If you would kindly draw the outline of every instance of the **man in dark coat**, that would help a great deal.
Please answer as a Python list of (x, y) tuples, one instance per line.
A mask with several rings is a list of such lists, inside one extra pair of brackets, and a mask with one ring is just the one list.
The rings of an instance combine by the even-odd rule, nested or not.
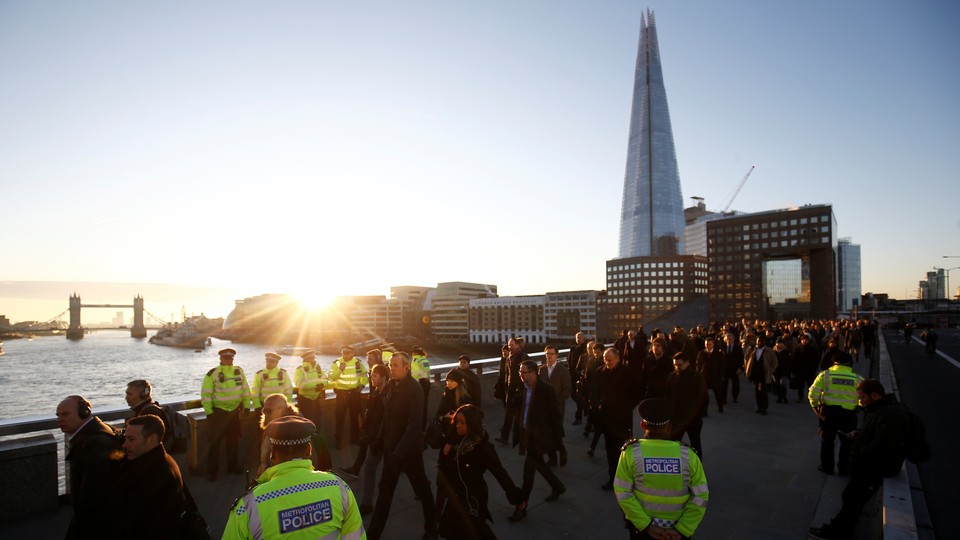
[(426, 476), (423, 461), (423, 452), (425, 447), (422, 420), (424, 393), (419, 383), (410, 376), (410, 357), (404, 352), (397, 352), (390, 358), (390, 369), (391, 381), (384, 400), (384, 414), (380, 432), (375, 443), (374, 451), (383, 451), (384, 467), (379, 485), (378, 495), (368, 531), (368, 538), (376, 540), (381, 537), (391, 508), (393, 495), (401, 473), (406, 474), (423, 508), (425, 537), (435, 537), (437, 525), (436, 511), (430, 483)]
[(893, 394), (886, 394), (883, 386), (877, 379), (866, 379), (857, 386), (858, 399), (865, 412), (865, 416), (862, 428), (852, 434), (855, 438), (851, 458), (850, 478), (843, 492), (841, 510), (828, 524), (808, 530), (812, 537), (825, 540), (839, 540), (853, 537), (853, 529), (867, 501), (882, 486), (884, 478), (898, 475), (902, 467), (911, 430), (909, 413)]
[(578, 332), (575, 336), (575, 343), (570, 349), (567, 356), (567, 366), (569, 370), (572, 389), (571, 395), (576, 405), (575, 419), (573, 425), (581, 425), (584, 409), (584, 404), (579, 392), (579, 381), (583, 373), (577, 369), (579, 364), (580, 358), (587, 353), (587, 344), (585, 336), (583, 332)]
[(123, 445), (127, 460), (120, 469), (117, 491), (120, 497), (119, 510), (114, 517), (118, 526), (118, 537), (128, 537), (165, 539), (182, 537), (180, 516), (187, 506), (182, 477), (177, 463), (166, 452), (162, 442), (164, 431), (162, 420), (156, 415), (149, 414), (133, 418), (129, 421), (125, 432)]
[(731, 395), (733, 403), (737, 403), (740, 390), (740, 378), (739, 374), (744, 368), (744, 362), (743, 350), (738, 340), (732, 332), (726, 332), (724, 336), (724, 354), (725, 364), (722, 385), (723, 389), (724, 401), (726, 404), (726, 397), (727, 387), (731, 386)]
[(647, 343), (640, 341), (633, 330), (629, 330), (627, 335), (627, 339), (622, 349), (621, 360), (627, 367), (635, 368), (641, 366), (647, 355)]
[(639, 399), (660, 398), (665, 397), (665, 389), (666, 381), (673, 369), (671, 359), (667, 354), (667, 341), (659, 336), (652, 343), (650, 353), (643, 365), (639, 383), (643, 392)]
[(509, 444), (508, 437), (511, 429), (515, 422), (515, 417), (518, 412), (516, 406), (517, 401), (516, 396), (520, 393), (524, 383), (519, 373), (521, 363), (529, 360), (529, 356), (523, 351), (520, 338), (512, 338), (507, 342), (508, 354), (503, 364), (505, 368), (501, 373), (506, 391), (506, 399), (505, 404), (506, 408), (504, 422), (500, 430), (500, 437), (494, 439), (503, 444)]
[(678, 351), (673, 358), (674, 372), (669, 376), (667, 384), (667, 399), (672, 405), (673, 440), (680, 441), (685, 432), (688, 436), (691, 448), (702, 458), (701, 432), (703, 424), (703, 417), (706, 413), (708, 400), (706, 383), (700, 373), (692, 368), (684, 353)]
[(622, 364), (619, 351), (615, 349), (607, 349), (603, 354), (604, 366), (597, 371), (596, 419), (604, 438), (608, 468), (608, 481), (600, 487), (605, 490), (611, 490), (622, 446), (632, 435), (632, 411), (640, 400), (639, 387), (634, 372)]
[(482, 389), (479, 376), (470, 367), (471, 358), (465, 354), (458, 357), (458, 366), (457, 371), (463, 375), (467, 391), (471, 398), (473, 403), (479, 407), (482, 405)]
[[(539, 368), (539, 379), (548, 384), (554, 389), (561, 422), (561, 438), (565, 433), (562, 424), (565, 417), (565, 403), (572, 393), (572, 388), (568, 369), (559, 365), (558, 361), (558, 349), (552, 345), (548, 345), (545, 349), (545, 364)], [(567, 460), (567, 452), (561, 441), (559, 449), (560, 465), (565, 467)], [(556, 452), (550, 454), (549, 465), (553, 466), (558, 464)]]
[(562, 428), (555, 391), (550, 385), (540, 380), (536, 362), (528, 360), (521, 364), (519, 373), (524, 382), (524, 386), (517, 395), (517, 412), (514, 425), (514, 440), (519, 442), (521, 452), (525, 454), (522, 489), (524, 502), (519, 505), (513, 514), (509, 517), (510, 521), (518, 521), (526, 516), (527, 501), (532, 490), (535, 473), (539, 473), (548, 482), (552, 490), (546, 501), (556, 501), (566, 488), (544, 460), (544, 455), (560, 450), (562, 443)]
[(704, 349), (698, 352), (696, 360), (696, 370), (703, 376), (708, 388), (713, 391), (715, 399), (719, 412), (724, 412), (725, 398), (726, 398), (723, 383), (724, 372), (726, 367), (724, 354), (722, 350), (717, 348), (715, 338), (712, 334), (707, 334), (704, 339)]
[(69, 474), (70, 496), (74, 511), (66, 537), (71, 540), (103, 537), (104, 527), (114, 519), (116, 509), (111, 506), (110, 487), (115, 478), (117, 468), (123, 456), (113, 429), (93, 415), (90, 402), (80, 396), (73, 395), (66, 398), (57, 406), (56, 414), (58, 427), (66, 434), (68, 451), (65, 459), (69, 462)]

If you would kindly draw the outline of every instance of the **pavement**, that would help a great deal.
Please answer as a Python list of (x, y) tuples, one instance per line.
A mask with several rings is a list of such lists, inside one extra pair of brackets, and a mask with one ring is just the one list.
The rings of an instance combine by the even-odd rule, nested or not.
[[(755, 414), (754, 390), (742, 380), (739, 403), (729, 403), (721, 414), (712, 400), (702, 433), (705, 469), (710, 496), (706, 514), (695, 536), (699, 540), (737, 540), (806, 539), (808, 528), (825, 522), (839, 509), (839, 496), (846, 479), (817, 472), (819, 449), (817, 421), (807, 402), (796, 403), (796, 391), (791, 391), (788, 404), (778, 404), (772, 398), (767, 416)], [(543, 478), (536, 478), (526, 519), (514, 524), (505, 519), (513, 510), (494, 479), (486, 479), (491, 490), (490, 509), (495, 521), (491, 527), (498, 538), (527, 540), (567, 538), (585, 539), (626, 538), (622, 515), (612, 492), (599, 488), (607, 480), (602, 441), (594, 458), (587, 456), (589, 441), (582, 436), (582, 426), (572, 426), (574, 408), (568, 403), (565, 421), (569, 463), (556, 471), (568, 490), (554, 503), (544, 501), (550, 490)], [(185, 479), (217, 539), (221, 536), (229, 506), (243, 492), (245, 477), (238, 475), (225, 475), (212, 484), (201, 475), (189, 475), (182, 456), (178, 456)], [(384, 537), (399, 540), (420, 538), (423, 529), (422, 514), (408, 481), (399, 481)], [(67, 505), (54, 512), (0, 525), (0, 538), (35, 539), (42, 540), (63, 538), (72, 511)], [(523, 457), (513, 448), (494, 443), (506, 468), (518, 485), (521, 481)], [(487, 431), (495, 438), (503, 418), (503, 406), (487, 398), (483, 407)], [(356, 446), (333, 452), (335, 466), (350, 465)], [(436, 450), (426, 450), (424, 457), (428, 477), (435, 478)], [(492, 395), (490, 376), (483, 376), (487, 396)], [(430, 406), (434, 407), (440, 392), (435, 384)], [(858, 370), (869, 373), (869, 362), (860, 361)], [(359, 480), (348, 480), (355, 491), (360, 489)]]

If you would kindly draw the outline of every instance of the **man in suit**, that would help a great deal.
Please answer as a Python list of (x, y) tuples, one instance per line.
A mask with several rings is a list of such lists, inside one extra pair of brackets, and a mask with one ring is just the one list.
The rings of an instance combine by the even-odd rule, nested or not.
[(608, 481), (600, 487), (605, 490), (611, 490), (622, 446), (632, 435), (632, 411), (640, 400), (640, 388), (634, 372), (622, 364), (620, 352), (613, 348), (604, 350), (603, 357), (604, 365), (597, 372), (598, 380), (596, 406), (597, 421), (604, 437), (608, 469)]
[[(565, 435), (562, 425), (565, 415), (565, 403), (572, 393), (572, 387), (568, 369), (561, 367), (558, 363), (558, 349), (554, 346), (550, 345), (545, 348), (545, 364), (540, 367), (539, 374), (540, 380), (552, 386), (555, 390), (561, 422), (561, 436)], [(567, 453), (562, 441), (559, 450), (560, 458), (559, 462), (561, 466), (565, 466), (567, 461)], [(557, 463), (557, 453), (550, 453), (549, 464), (554, 467)]]
[(749, 348), (744, 352), (745, 370), (746, 379), (754, 385), (757, 407), (756, 413), (766, 416), (769, 402), (767, 387), (774, 382), (774, 373), (778, 364), (776, 353), (768, 347), (765, 336), (755, 336), (756, 348)]
[(526, 508), (536, 472), (545, 478), (552, 488), (551, 494), (545, 499), (549, 502), (555, 501), (567, 490), (544, 460), (543, 456), (559, 449), (562, 445), (562, 428), (555, 391), (549, 384), (540, 380), (535, 361), (527, 360), (520, 365), (519, 374), (524, 384), (517, 395), (517, 412), (514, 423), (515, 440), (519, 441), (521, 453), (525, 453), (522, 490), (524, 502), (517, 506), (514, 512), (508, 519), (514, 523), (526, 517)]
[(90, 402), (80, 396), (75, 395), (66, 397), (57, 407), (56, 414), (57, 424), (67, 440), (68, 451), (65, 459), (69, 462), (69, 493), (74, 511), (66, 537), (72, 539), (97, 538), (115, 517), (110, 487), (115, 478), (119, 464), (124, 457), (113, 429), (93, 415)]

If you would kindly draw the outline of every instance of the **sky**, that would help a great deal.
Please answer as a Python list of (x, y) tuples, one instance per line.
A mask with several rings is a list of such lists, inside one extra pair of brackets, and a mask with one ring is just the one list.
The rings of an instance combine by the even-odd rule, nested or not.
[[(833, 204), (839, 235), (862, 246), (862, 290), (909, 299), (928, 270), (960, 266), (960, 232), (960, 103), (960, 4), (952, 1), (583, 1), (465, 2), (417, 1), (150, 2), (0, 1), (0, 311), (14, 320), (46, 320), (66, 308), (66, 297), (46, 305), (23, 297), (48, 281), (47, 297), (82, 282), (85, 302), (125, 300), (150, 283), (191, 286), (158, 309), (225, 315), (235, 299), (268, 292), (294, 294), (318, 302), (335, 295), (389, 294), (389, 286), (461, 281), (497, 284), (501, 295), (605, 288), (605, 261), (616, 257), (634, 65), (641, 16), (649, 7), (655, 16), (685, 205), (696, 195), (720, 210), (752, 164), (758, 166), (732, 206), (745, 213), (812, 204)], [(131, 284), (116, 300), (95, 288), (96, 283)], [(214, 302), (202, 290), (226, 292)]]

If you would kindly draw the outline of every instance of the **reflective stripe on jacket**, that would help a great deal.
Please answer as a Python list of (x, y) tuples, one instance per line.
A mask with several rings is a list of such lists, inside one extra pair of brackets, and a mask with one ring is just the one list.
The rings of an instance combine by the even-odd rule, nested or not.
[[(356, 358), (346, 361), (341, 357), (336, 360), (331, 367), (329, 373), (329, 380), (333, 382), (333, 388), (336, 390), (350, 390), (359, 389), (367, 384), (367, 373), (365, 364)], [(341, 363), (346, 365), (341, 369)]]
[(860, 375), (854, 372), (850, 366), (839, 364), (820, 372), (811, 386), (808, 393), (808, 399), (812, 407), (816, 408), (821, 405), (842, 407), (848, 410), (854, 410), (858, 404), (858, 397), (856, 388), (863, 379)]
[[(294, 378), (294, 383), (298, 390), (298, 394), (308, 399), (315, 399), (324, 394), (324, 389), (327, 385), (327, 381), (324, 376), (322, 369), (319, 365), (307, 362), (304, 362), (296, 368)], [(316, 384), (320, 384), (319, 389)]]

